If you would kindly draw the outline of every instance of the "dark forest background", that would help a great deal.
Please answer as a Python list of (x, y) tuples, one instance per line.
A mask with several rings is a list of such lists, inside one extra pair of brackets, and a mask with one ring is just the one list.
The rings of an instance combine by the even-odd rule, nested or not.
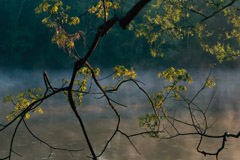
[[(40, 2), (37, 0), (1, 0), (0, 3), (1, 8), (0, 13), (1, 24), (0, 27), (0, 68), (17, 69), (15, 68), (26, 69), (44, 69), (48, 68), (55, 69), (68, 69), (72, 67), (73, 61), (68, 55), (67, 53), (58, 48), (56, 44), (52, 44), (51, 39), (53, 33), (41, 23), (42, 17), (34, 13), (34, 9)], [(194, 68), (199, 67), (207, 67), (211, 63), (218, 63), (212, 55), (203, 52), (198, 43), (198, 39), (193, 37), (183, 39), (182, 41), (170, 43), (163, 48), (165, 54), (164, 58), (151, 56), (149, 46), (143, 37), (136, 38), (134, 32), (135, 31), (122, 31), (121, 27), (117, 27), (101, 40), (99, 45), (95, 52), (91, 58), (91, 63), (96, 66), (107, 67), (112, 67), (115, 65), (121, 65), (137, 67), (148, 67), (152, 68), (159, 67), (167, 67), (171, 66), (176, 67)], [(81, 23), (80, 30), (87, 31), (86, 38), (89, 43), (99, 25), (99, 19), (97, 25), (97, 17), (93, 15), (87, 14), (80, 18)], [(72, 5), (71, 11), (80, 15), (82, 14), (96, 2), (92, 1), (71, 0), (67, 2), (71, 7)], [(233, 62), (217, 65), (221, 67), (238, 67), (238, 61)], [(137, 17), (136, 21), (141, 21), (141, 15)], [(86, 53), (85, 52), (84, 46), (82, 46), (82, 54)]]

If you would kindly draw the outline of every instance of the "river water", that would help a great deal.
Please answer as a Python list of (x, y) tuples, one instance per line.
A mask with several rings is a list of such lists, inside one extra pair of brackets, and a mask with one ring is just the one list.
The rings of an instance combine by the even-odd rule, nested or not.
[[(22, 160), (41, 160), (45, 159), (64, 160), (87, 160), (90, 153), (87, 146), (77, 120), (73, 114), (63, 94), (58, 95), (60, 96), (52, 97), (42, 104), (44, 114), (40, 115), (35, 113), (31, 114), (31, 118), (27, 122), (30, 129), (40, 138), (55, 147), (74, 149), (84, 149), (83, 151), (77, 152), (71, 152), (54, 150), (50, 151), (48, 147), (32, 137), (23, 125), (20, 126), (15, 139), (13, 148), (20, 156), (13, 154), (13, 159)], [(196, 147), (199, 140), (198, 136), (184, 136), (169, 140), (160, 140), (153, 139), (147, 136), (139, 136), (132, 138), (132, 141), (140, 153), (140, 155), (123, 135), (117, 134), (112, 141), (105, 152), (99, 159), (102, 160), (208, 160), (215, 159), (215, 157), (205, 157), (196, 151)], [(213, 127), (209, 130), (210, 134), (221, 135), (227, 131), (236, 134), (240, 129), (240, 103), (239, 99), (240, 95), (240, 70), (221, 69), (217, 69), (212, 72), (218, 86), (211, 89), (207, 89), (200, 94), (195, 103), (204, 108), (208, 105), (211, 95), (215, 93), (211, 106), (207, 115), (210, 123), (214, 123)], [(107, 104), (106, 100), (102, 99), (98, 100), (97, 95), (92, 97), (86, 97), (82, 106), (78, 106), (78, 111), (82, 117), (94, 149), (96, 153), (100, 153), (106, 142), (111, 136), (114, 130), (117, 122), (113, 112)], [(127, 84), (119, 90), (119, 93), (111, 95), (112, 99), (117, 100), (121, 103), (126, 104), (127, 108), (117, 105), (116, 106), (122, 118), (120, 129), (128, 134), (133, 134), (145, 130), (138, 126), (138, 117), (147, 113), (151, 113), (151, 108), (145, 96), (132, 84)], [(1, 97), (7, 96), (10, 93), (22, 92), (25, 88), (44, 87), (42, 76), (40, 71), (25, 72), (21, 71), (15, 71), (9, 72), (1, 71), (0, 80)], [(158, 71), (140, 71), (138, 75), (138, 79), (145, 83), (142, 87), (151, 93), (156, 91), (161, 88), (162, 82), (158, 79), (156, 75)], [(226, 143), (226, 148), (219, 155), (221, 160), (240, 160), (240, 155), (239, 149), (240, 145), (240, 139), (229, 138)], [(187, 95), (191, 97), (202, 86), (209, 70), (190, 70), (194, 83), (188, 87), (188, 91)], [(14, 130), (14, 125), (3, 132), (0, 132), (0, 158), (7, 156), (11, 136)], [(59, 87), (61, 83), (61, 78), (70, 78), (71, 72), (65, 71), (59, 72), (53, 71), (49, 71), (49, 78), (54, 86)], [(214, 152), (222, 143), (216, 140), (204, 139), (202, 149)], [(0, 124), (6, 123), (5, 118), (12, 108), (12, 106), (1, 103), (0, 110)], [(177, 107), (177, 103), (169, 103), (169, 108), (173, 108)], [(181, 117), (188, 116), (180, 111), (175, 113)], [(106, 85), (110, 80), (100, 82)], [(102, 77), (111, 72), (107, 71)]]

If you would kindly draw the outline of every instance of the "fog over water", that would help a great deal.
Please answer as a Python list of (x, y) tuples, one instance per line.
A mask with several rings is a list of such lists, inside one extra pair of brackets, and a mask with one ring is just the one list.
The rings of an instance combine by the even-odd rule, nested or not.
[[(71, 110), (63, 94), (58, 96), (52, 97), (42, 104), (43, 115), (33, 113), (27, 122), (34, 133), (47, 142), (56, 147), (76, 149), (84, 148), (86, 150), (79, 152), (72, 152), (72, 155), (68, 152), (53, 150), (50, 159), (62, 160), (89, 159), (85, 156), (90, 154), (78, 123)], [(216, 157), (205, 157), (197, 152), (195, 148), (199, 139), (192, 136), (179, 137), (175, 139), (158, 141), (147, 136), (134, 137), (132, 140), (142, 155), (139, 155), (125, 137), (118, 133), (103, 155), (99, 160), (194, 160), (210, 160)], [(204, 90), (195, 101), (201, 107), (206, 108), (213, 93), (215, 93), (212, 104), (207, 115), (210, 122), (215, 122), (214, 127), (208, 132), (218, 135), (220, 135), (227, 131), (236, 134), (240, 129), (240, 110), (239, 112), (240, 104), (239, 100), (240, 94), (240, 70), (236, 69), (232, 70), (228, 69), (214, 69), (212, 75), (215, 79), (217, 85), (213, 88)], [(84, 97), (82, 106), (77, 107), (83, 119), (95, 150), (98, 154), (115, 129), (116, 121), (116, 117), (108, 105), (105, 99), (96, 99), (99, 95)], [(138, 125), (137, 118), (142, 115), (152, 112), (146, 97), (136, 87), (133, 83), (129, 83), (121, 87), (119, 92), (111, 95), (111, 98), (119, 102), (128, 106), (127, 108), (117, 105), (116, 106), (122, 116), (121, 129), (128, 134), (132, 134), (143, 130)], [(1, 98), (6, 96), (11, 93), (15, 95), (23, 91), (28, 88), (36, 88), (40, 87), (44, 88), (44, 84), (42, 76), (42, 71), (19, 71), (1, 71), (0, 78), (0, 94)], [(19, 130), (14, 145), (14, 150), (21, 154), (23, 158), (13, 154), (14, 159), (24, 160), (33, 159), (35, 160), (48, 159), (49, 152), (49, 148), (32, 137), (22, 124)], [(162, 81), (157, 77), (157, 73), (162, 71), (153, 70), (137, 71), (139, 80), (146, 84), (141, 86), (151, 94), (162, 88)], [(193, 78), (193, 84), (189, 85), (186, 95), (190, 98), (199, 90), (205, 79), (208, 74), (208, 69), (198, 70), (193, 69), (188, 71)], [(220, 159), (225, 160), (240, 160), (240, 155), (239, 149), (240, 145), (240, 139), (228, 139), (225, 150), (220, 153)], [(0, 158), (6, 156), (10, 142), (10, 137), (13, 132), (13, 126), (0, 134)], [(71, 71), (47, 71), (50, 81), (54, 87), (60, 87), (62, 78), (71, 78)], [(5, 117), (14, 107), (0, 102), (0, 123), (6, 123)], [(220, 141), (215, 141), (204, 139), (204, 144), (202, 147), (212, 151), (220, 145)], [(174, 103), (170, 103), (166, 104), (170, 111), (178, 106)], [(114, 83), (110, 78), (100, 82), (104, 85)], [(101, 74), (101, 79), (112, 72), (109, 70)], [(176, 115), (183, 116), (188, 116), (178, 111)], [(93, 86), (93, 90), (97, 91), (96, 87)]]

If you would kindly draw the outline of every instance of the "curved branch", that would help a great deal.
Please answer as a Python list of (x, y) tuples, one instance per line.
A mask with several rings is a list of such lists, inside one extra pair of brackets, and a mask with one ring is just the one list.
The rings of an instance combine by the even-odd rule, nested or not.
[(200, 23), (201, 23), (211, 18), (220, 12), (229, 7), (233, 5), (236, 1), (237, 0), (232, 0), (231, 2), (224, 6), (222, 6), (222, 8), (212, 13), (211, 15), (207, 16), (200, 21)]
[(75, 62), (75, 64), (72, 76), (71, 81), (69, 85), (68, 92), (68, 97), (69, 103), (73, 111), (79, 122), (84, 135), (86, 141), (92, 155), (94, 160), (98, 159), (97, 158), (94, 151), (90, 141), (88, 137), (88, 135), (86, 131), (85, 126), (76, 108), (72, 95), (72, 90), (73, 86), (76, 76), (78, 69), (79, 71), (79, 67), (81, 68), (82, 66), (78, 66), (80, 65), (76, 62), (78, 62), (79, 61)]
[(28, 126), (25, 120), (23, 120), (25, 126), (28, 131), (35, 139), (48, 146), (50, 149), (59, 150), (71, 152), (77, 152), (85, 150), (83, 149), (74, 150), (72, 149), (67, 149), (55, 147), (52, 146), (35, 135)]
[(40, 103), (52, 96), (60, 92), (68, 90), (68, 87), (66, 87), (58, 89), (51, 93), (33, 102), (28, 106), (18, 115), (12, 120), (1, 128), (0, 131), (0, 132), (6, 129), (7, 128), (19, 118), (22, 116), (23, 116), (28, 112), (36, 105), (38, 105), (38, 103)]
[(117, 124), (116, 128), (114, 132), (105, 145), (103, 149), (97, 157), (100, 157), (105, 151), (107, 147), (114, 137), (119, 130), (119, 129), (121, 118), (119, 114), (112, 103), (109, 97), (101, 85), (98, 81), (95, 75), (94, 70), (89, 63), (86, 62), (87, 67), (90, 69), (93, 79), (96, 84), (101, 91), (104, 95), (107, 100), (109, 105), (116, 115), (118, 120), (117, 119)]

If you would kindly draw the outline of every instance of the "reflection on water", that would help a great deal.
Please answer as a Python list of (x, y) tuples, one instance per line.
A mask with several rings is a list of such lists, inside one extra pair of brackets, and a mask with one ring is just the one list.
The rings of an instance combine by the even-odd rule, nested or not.
[[(56, 147), (60, 147), (72, 149), (78, 149), (85, 148), (80, 152), (68, 152), (52, 150), (49, 159), (64, 160), (70, 160), (89, 159), (85, 156), (90, 154), (84, 139), (82, 132), (76, 119), (73, 115), (71, 110), (62, 94), (59, 97), (51, 98), (42, 104), (45, 114), (41, 115), (33, 114), (31, 119), (26, 121), (32, 131), (43, 140)], [(204, 157), (195, 150), (199, 137), (193, 136), (178, 137), (174, 139), (157, 141), (146, 136), (141, 136), (132, 138), (133, 142), (141, 153), (140, 156), (124, 136), (118, 134), (110, 144), (100, 160), (194, 160), (208, 160), (215, 159), (215, 157)], [(209, 130), (209, 133), (218, 134), (222, 134), (227, 131), (233, 133), (237, 133), (240, 129), (239, 97), (240, 93), (239, 87), (240, 81), (240, 72), (236, 70), (233, 71), (229, 70), (222, 71), (216, 70), (213, 75), (217, 78), (217, 86), (215, 89), (215, 97), (208, 114), (209, 122), (215, 122), (213, 128)], [(116, 119), (107, 104), (105, 100), (96, 101), (93, 97), (85, 97), (87, 98), (83, 106), (79, 107), (78, 109), (84, 121), (92, 143), (95, 150), (99, 153), (108, 139), (112, 134), (115, 128), (116, 123)], [(128, 104), (128, 108), (117, 106), (122, 118), (120, 129), (128, 134), (132, 134), (143, 130), (137, 126), (137, 118), (147, 112), (151, 111), (144, 95), (140, 94), (132, 84), (123, 87), (120, 91), (121, 93), (112, 95), (112, 99), (119, 100), (121, 103)], [(34, 160), (41, 160), (48, 159), (50, 151), (46, 145), (40, 143), (29, 134), (23, 124), (19, 130), (14, 143), (14, 150), (21, 154), (22, 158), (14, 154), (14, 159), (25, 160), (33, 159)], [(9, 92), (18, 91), (23, 91), (23, 88), (43, 86), (40, 74), (34, 72), (30, 74), (20, 74), (16, 72), (12, 75), (5, 73), (1, 75), (0, 82), (5, 85), (0, 86), (1, 96), (6, 96)], [(240, 139), (228, 139), (225, 150), (220, 154), (220, 159), (225, 160), (240, 160), (240, 155), (238, 149), (240, 146)], [(138, 77), (148, 85), (142, 86), (150, 92), (152, 92), (161, 87), (154, 71), (149, 72), (143, 71)], [(13, 132), (14, 126), (1, 133), (0, 134), (0, 158), (6, 156), (10, 142), (10, 136)], [(194, 85), (192, 89), (189, 89), (189, 95), (196, 91), (204, 81), (206, 72), (198, 72), (191, 70), (195, 82), (200, 85)], [(213, 91), (207, 90), (200, 95), (196, 101), (200, 106), (205, 107), (208, 103)], [(53, 72), (48, 74), (54, 85), (59, 85), (62, 78), (71, 77), (63, 72), (59, 73)], [(221, 145), (219, 141), (205, 139), (201, 149), (207, 148), (209, 151), (213, 151)], [(0, 122), (4, 121), (5, 117), (9, 112), (9, 107), (1, 103)], [(176, 113), (181, 117), (187, 116), (184, 113)], [(174, 108), (175, 104), (168, 107)], [(31, 82), (26, 81), (31, 78)], [(25, 81), (18, 81), (22, 79)]]

